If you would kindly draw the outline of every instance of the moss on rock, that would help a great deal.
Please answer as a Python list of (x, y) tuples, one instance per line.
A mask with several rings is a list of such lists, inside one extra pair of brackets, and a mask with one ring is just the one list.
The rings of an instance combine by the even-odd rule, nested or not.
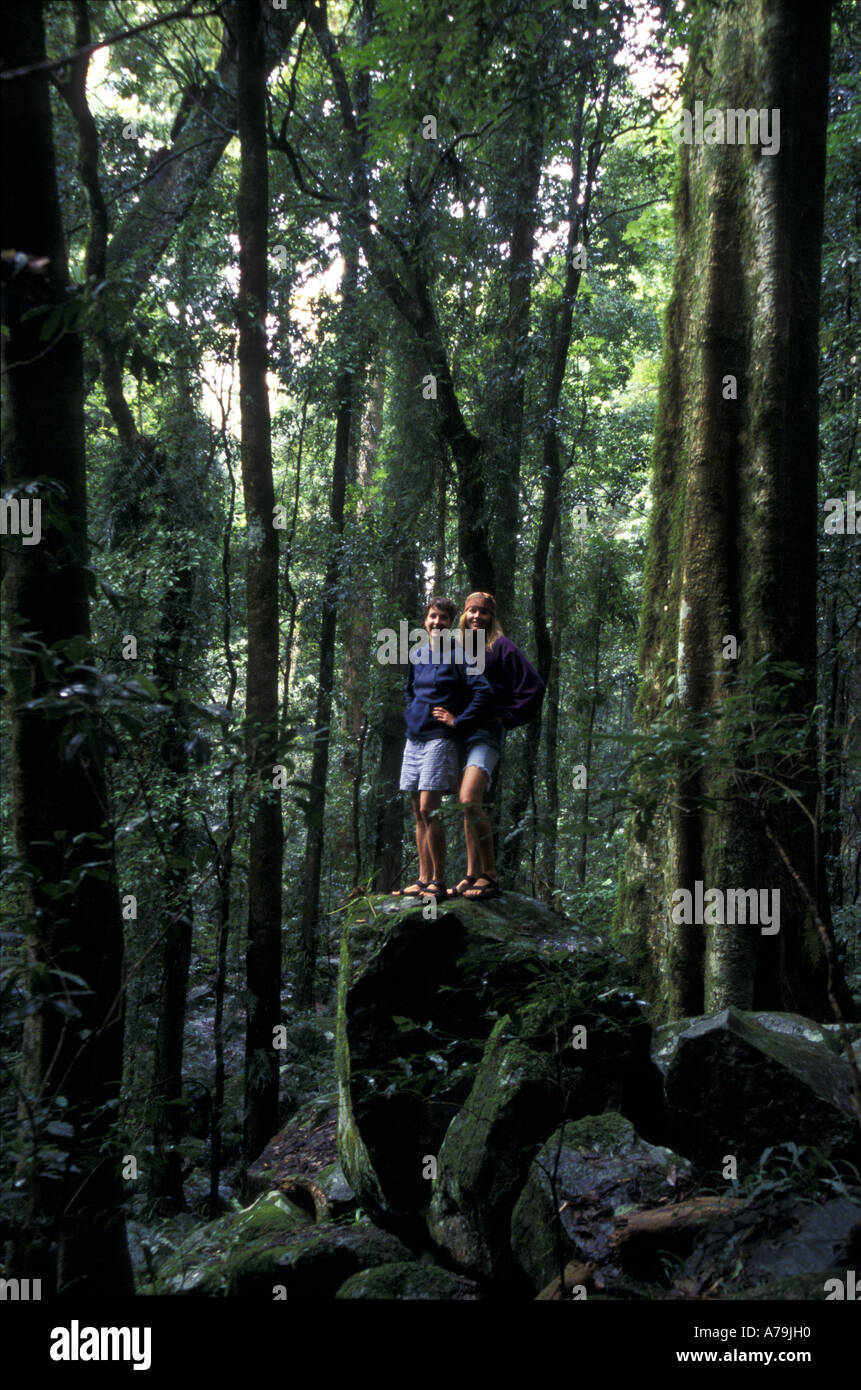
[(261, 1195), (248, 1209), (230, 1213), (194, 1230), (160, 1268), (154, 1288), (141, 1291), (175, 1295), (214, 1296), (225, 1293), (227, 1284), (226, 1270), (232, 1250), (258, 1246), (266, 1248), (283, 1242), (289, 1234), (309, 1226), (312, 1217), (277, 1191)]
[(261, 1239), (230, 1258), (226, 1271), (227, 1293), (233, 1297), (272, 1300), (280, 1289), (288, 1300), (309, 1301), (334, 1298), (336, 1291), (351, 1275), (365, 1268), (386, 1263), (409, 1261), (412, 1253), (401, 1241), (365, 1220), (347, 1225), (334, 1223), (294, 1232), (288, 1240), (267, 1242)]
[(438, 1267), (416, 1263), (396, 1262), (362, 1270), (348, 1279), (335, 1294), (336, 1299), (365, 1300), (456, 1301), (473, 1300), (479, 1297), (478, 1286), (468, 1279)]

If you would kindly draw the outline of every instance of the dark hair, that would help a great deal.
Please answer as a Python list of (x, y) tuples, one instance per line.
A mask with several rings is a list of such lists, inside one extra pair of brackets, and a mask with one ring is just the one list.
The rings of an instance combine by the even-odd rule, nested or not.
[(457, 605), (451, 600), (443, 596), (436, 596), (431, 598), (427, 601), (424, 613), (424, 618), (426, 619), (431, 609), (435, 608), (448, 616), (450, 623), (453, 623), (455, 615), (457, 611)]

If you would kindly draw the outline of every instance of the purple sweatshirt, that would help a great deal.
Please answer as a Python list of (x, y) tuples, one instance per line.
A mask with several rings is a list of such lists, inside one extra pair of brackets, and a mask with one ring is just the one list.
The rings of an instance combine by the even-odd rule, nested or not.
[[(506, 636), (499, 636), (491, 649), (486, 650), (484, 675), (493, 690), (494, 698), (490, 709), (491, 715), (500, 720), (503, 728), (513, 728), (531, 721), (540, 710), (545, 690), (544, 682), (518, 646)], [(468, 742), (487, 741), (498, 744), (500, 724), (494, 724), (489, 729), (485, 726), (469, 735)]]

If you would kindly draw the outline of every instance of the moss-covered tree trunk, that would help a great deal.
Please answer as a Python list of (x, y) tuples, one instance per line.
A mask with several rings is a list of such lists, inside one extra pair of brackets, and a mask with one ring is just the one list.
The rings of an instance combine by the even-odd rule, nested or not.
[(60, 211), (47, 74), (42, 6), (5, 6), (0, 27), (0, 66), (26, 72), (1, 82), (4, 137), (3, 270), (4, 490), (41, 508), (41, 534), (3, 536), (4, 598), (10, 633), (12, 803), (16, 847), (23, 878), (23, 914), (31, 955), (31, 1012), (25, 1029), (22, 1116), (26, 1118), (23, 1170), (31, 1214), (8, 1273), (45, 1279), (45, 1290), (100, 1297), (134, 1292), (121, 1203), (121, 1154), (113, 1136), (122, 1070), (124, 1001), (122, 928), (105, 772), (99, 694), (90, 652), (83, 363), (80, 335), (69, 325), (69, 278)]
[[(820, 1016), (827, 1010), (825, 957), (811, 906), (782, 859), (778, 844), (828, 921), (817, 862), (815, 755), (809, 738), (790, 747), (789, 720), (801, 727), (815, 700), (817, 345), (829, 49), (830, 6), (797, 7), (775, 0), (724, 1), (700, 9), (701, 35), (686, 79), (682, 105), (695, 123), (697, 101), (703, 103), (702, 133), (720, 133), (708, 111), (761, 113), (758, 137), (746, 121), (746, 143), (700, 143), (696, 123), (685, 133), (675, 207), (677, 258), (667, 326), (654, 458), (653, 507), (641, 627), (639, 723), (646, 731), (666, 715), (678, 731), (709, 722), (714, 759), (680, 752), (666, 794), (642, 771), (639, 786), (655, 805), (632, 826), (617, 920), (639, 955), (644, 985), (664, 1016), (674, 1017), (728, 1006), (789, 1008)], [(780, 931), (765, 936), (758, 925), (676, 924), (670, 910), (675, 889), (695, 891), (698, 880), (705, 890), (756, 889), (780, 893)], [(749, 719), (736, 718), (730, 698), (750, 690), (768, 655), (767, 679), (756, 687)], [(793, 681), (776, 663), (797, 663), (802, 677)], [(778, 701), (786, 724), (774, 735)]]

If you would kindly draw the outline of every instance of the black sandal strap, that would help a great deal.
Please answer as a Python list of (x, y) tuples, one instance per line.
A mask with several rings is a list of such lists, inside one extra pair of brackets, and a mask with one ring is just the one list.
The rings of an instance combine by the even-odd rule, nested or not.
[(406, 889), (401, 890), (397, 895), (406, 896), (420, 896), (428, 887), (427, 883), (417, 878), (413, 881), (418, 891), (413, 892), (407, 891), (413, 886), (409, 884)]

